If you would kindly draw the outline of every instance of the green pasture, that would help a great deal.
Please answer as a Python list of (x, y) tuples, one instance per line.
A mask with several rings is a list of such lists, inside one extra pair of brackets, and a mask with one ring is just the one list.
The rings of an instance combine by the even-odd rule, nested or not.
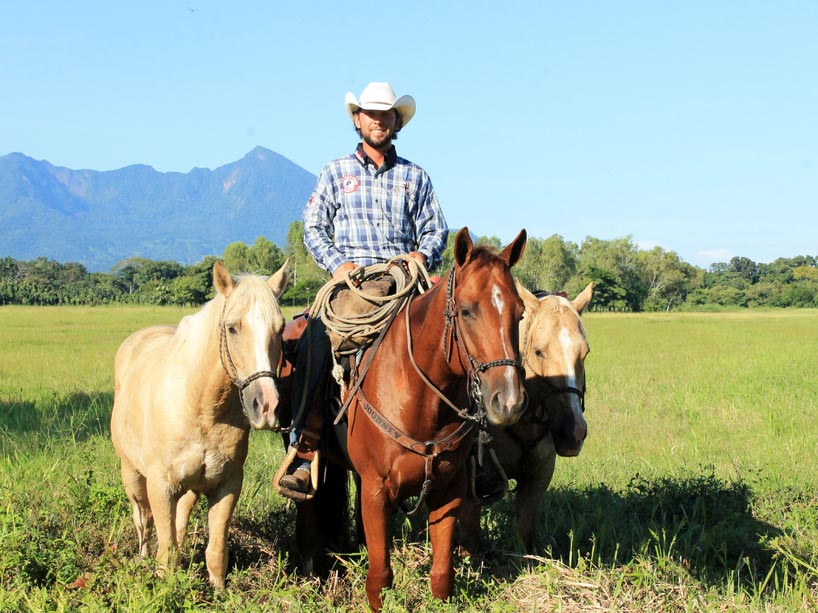
[[(812, 611), (818, 607), (818, 310), (665, 314), (587, 314), (584, 319), (592, 351), (587, 360), (589, 438), (580, 457), (558, 460), (555, 478), (540, 512), (537, 553), (524, 556), (514, 535), (512, 499), (508, 497), (484, 513), (485, 558), (458, 561), (455, 595), (450, 603), (434, 602), (428, 591), (429, 547), (422, 522), (395, 517), (395, 588), (386, 596), (386, 611)], [(5, 307), (0, 307), (0, 611), (364, 611), (365, 554), (339, 556), (337, 570), (326, 579), (304, 578), (295, 573), (294, 509), (271, 490), (270, 481), (284, 450), (279, 436), (253, 432), (244, 488), (231, 532), (231, 565), (224, 593), (211, 591), (204, 570), (205, 515), (200, 510), (193, 516), (183, 567), (160, 578), (152, 561), (135, 560), (136, 539), (108, 431), (113, 389), (113, 355), (129, 333), (152, 323), (174, 323), (191, 309), (148, 307)]]

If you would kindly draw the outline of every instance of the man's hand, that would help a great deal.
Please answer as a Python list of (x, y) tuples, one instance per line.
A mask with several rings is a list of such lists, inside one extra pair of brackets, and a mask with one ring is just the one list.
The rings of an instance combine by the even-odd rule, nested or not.
[(417, 251), (412, 251), (408, 255), (422, 264), (425, 269), (427, 260), (426, 255), (422, 253)]
[(348, 272), (355, 270), (357, 267), (354, 263), (350, 262), (343, 262), (332, 274), (332, 279), (337, 281), (338, 280), (345, 279)]

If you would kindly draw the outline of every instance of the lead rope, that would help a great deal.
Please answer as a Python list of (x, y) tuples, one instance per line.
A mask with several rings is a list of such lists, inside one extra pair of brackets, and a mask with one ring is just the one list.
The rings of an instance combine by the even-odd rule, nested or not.
[[(385, 263), (359, 267), (347, 273), (344, 278), (327, 282), (319, 291), (315, 298), (313, 308), (316, 317), (320, 317), (328, 331), (345, 340), (354, 337), (361, 337), (367, 339), (361, 345), (366, 346), (372, 342), (386, 325), (393, 313), (403, 306), (405, 299), (417, 291), (423, 291), (431, 286), (431, 281), (427, 270), (414, 258), (407, 256), (398, 256)], [(334, 311), (332, 301), (338, 290), (347, 288), (363, 299), (380, 305), (366, 314), (346, 315)], [(386, 296), (366, 293), (360, 286), (366, 281), (380, 279), (388, 275), (395, 279), (396, 288), (395, 292)], [(340, 355), (352, 355), (359, 351), (361, 347), (354, 347), (343, 351), (334, 349)]]

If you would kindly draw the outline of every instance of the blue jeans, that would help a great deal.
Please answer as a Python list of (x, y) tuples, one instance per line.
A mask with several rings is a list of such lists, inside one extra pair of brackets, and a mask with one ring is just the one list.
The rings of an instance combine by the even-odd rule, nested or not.
[[(289, 436), (290, 446), (296, 446), (301, 434), (314, 398), (314, 391), (326, 383), (326, 378), (329, 374), (331, 344), (323, 321), (319, 318), (310, 317), (298, 345), (296, 363), (294, 371), (291, 404), (292, 421)], [(297, 457), (293, 461), (293, 470), (301, 468), (309, 469), (310, 461)], [(309, 381), (307, 381), (307, 372), (309, 368)]]

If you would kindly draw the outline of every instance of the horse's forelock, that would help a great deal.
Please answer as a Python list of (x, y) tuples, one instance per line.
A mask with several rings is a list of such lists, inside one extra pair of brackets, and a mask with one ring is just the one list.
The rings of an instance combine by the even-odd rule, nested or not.
[(559, 314), (562, 313), (567, 313), (569, 314), (575, 312), (570, 302), (563, 297), (555, 294), (550, 294), (541, 299), (541, 302), (550, 312)]
[(241, 274), (236, 277), (236, 285), (229, 299), (228, 312), (231, 316), (248, 311), (258, 304), (262, 307), (260, 311), (266, 319), (265, 325), (272, 326), (273, 320), (280, 311), (277, 299), (266, 282), (266, 277), (249, 274)]
[(480, 263), (490, 263), (496, 260), (500, 260), (499, 254), (493, 248), (483, 245), (481, 245), (474, 248), (471, 255), (471, 260)]

